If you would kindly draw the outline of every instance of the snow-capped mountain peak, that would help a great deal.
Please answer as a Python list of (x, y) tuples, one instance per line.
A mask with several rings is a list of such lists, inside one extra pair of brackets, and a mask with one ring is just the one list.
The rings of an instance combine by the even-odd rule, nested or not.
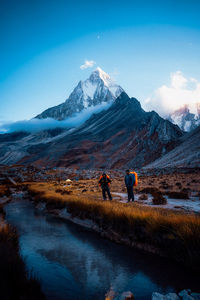
[(190, 131), (194, 129), (198, 126), (200, 125), (200, 103), (191, 103), (189, 104), (185, 104), (184, 106), (177, 110), (172, 113), (168, 118), (171, 122), (178, 125), (182, 130), (186, 131)]
[(97, 67), (96, 70), (93, 71), (89, 78), (90, 81), (95, 82), (101, 79), (102, 81), (103, 79), (104, 84), (109, 87), (110, 84), (112, 84), (112, 81), (109, 75), (103, 71), (100, 67)]
[(124, 90), (112, 80), (108, 74), (104, 72), (99, 66), (97, 69), (92, 72), (89, 78), (84, 81), (79, 81), (78, 85), (74, 89), (67, 100), (63, 103), (57, 106), (48, 109), (44, 111), (44, 112), (37, 116), (37, 118), (53, 118), (58, 120), (62, 120), (68, 117), (89, 107), (98, 105), (103, 102), (107, 102), (114, 101)]
[(84, 97), (85, 100), (94, 98), (95, 96), (99, 97), (102, 92), (103, 94), (103, 99), (107, 93), (110, 92), (111, 94), (111, 99), (109, 100), (113, 100), (119, 96), (123, 90), (123, 89), (112, 80), (108, 74), (103, 71), (100, 67), (96, 67), (98, 68), (94, 71), (92, 73), (88, 79), (84, 81), (81, 81), (82, 89)]

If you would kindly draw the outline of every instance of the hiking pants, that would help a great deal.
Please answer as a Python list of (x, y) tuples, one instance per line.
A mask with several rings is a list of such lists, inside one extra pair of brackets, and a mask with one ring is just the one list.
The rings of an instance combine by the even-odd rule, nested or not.
[(132, 199), (132, 201), (134, 201), (134, 197), (133, 186), (127, 186), (128, 202), (129, 201)]
[(108, 186), (106, 187), (102, 187), (102, 195), (104, 200), (106, 200), (106, 192), (110, 200), (112, 200), (112, 198), (109, 187)]

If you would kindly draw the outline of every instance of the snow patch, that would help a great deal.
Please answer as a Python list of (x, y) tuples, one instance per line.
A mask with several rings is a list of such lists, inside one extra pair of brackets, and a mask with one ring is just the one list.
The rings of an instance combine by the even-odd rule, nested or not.
[[(83, 82), (82, 86), (83, 96), (84, 100), (87, 100), (89, 98), (93, 99), (94, 97), (95, 92), (97, 88), (97, 84), (93, 83), (92, 83), (89, 79), (84, 82)], [(88, 106), (88, 101), (84, 101), (84, 107), (87, 108)]]
[(185, 131), (189, 131), (191, 127), (191, 121), (185, 121), (184, 128)]

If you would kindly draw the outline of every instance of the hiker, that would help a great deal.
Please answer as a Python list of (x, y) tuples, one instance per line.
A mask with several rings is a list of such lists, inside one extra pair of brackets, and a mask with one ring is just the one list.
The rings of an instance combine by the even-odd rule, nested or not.
[(99, 181), (99, 185), (102, 189), (102, 195), (104, 200), (106, 200), (106, 192), (109, 198), (109, 200), (112, 200), (112, 196), (111, 195), (109, 185), (110, 187), (111, 180), (109, 176), (104, 172), (100, 177)]
[(135, 173), (134, 175), (132, 171), (131, 174), (129, 170), (126, 170), (126, 174), (124, 180), (125, 180), (125, 184), (127, 189), (128, 198), (128, 202), (130, 202), (131, 198), (133, 203), (134, 200), (134, 196), (133, 187), (134, 186), (136, 181), (135, 177)]

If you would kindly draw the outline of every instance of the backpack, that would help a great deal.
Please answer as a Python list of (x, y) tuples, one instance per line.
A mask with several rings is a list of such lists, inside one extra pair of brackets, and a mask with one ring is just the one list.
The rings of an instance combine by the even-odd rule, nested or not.
[(134, 186), (137, 186), (138, 184), (138, 176), (136, 172), (132, 171), (131, 170), (130, 174), (134, 174), (135, 178), (135, 181)]
[(110, 186), (110, 182), (111, 182), (110, 178), (106, 173), (106, 177), (104, 181), (102, 181), (103, 177), (103, 175), (100, 176), (99, 181), (99, 186), (103, 185), (101, 184), (105, 185), (108, 184), (106, 185)]

